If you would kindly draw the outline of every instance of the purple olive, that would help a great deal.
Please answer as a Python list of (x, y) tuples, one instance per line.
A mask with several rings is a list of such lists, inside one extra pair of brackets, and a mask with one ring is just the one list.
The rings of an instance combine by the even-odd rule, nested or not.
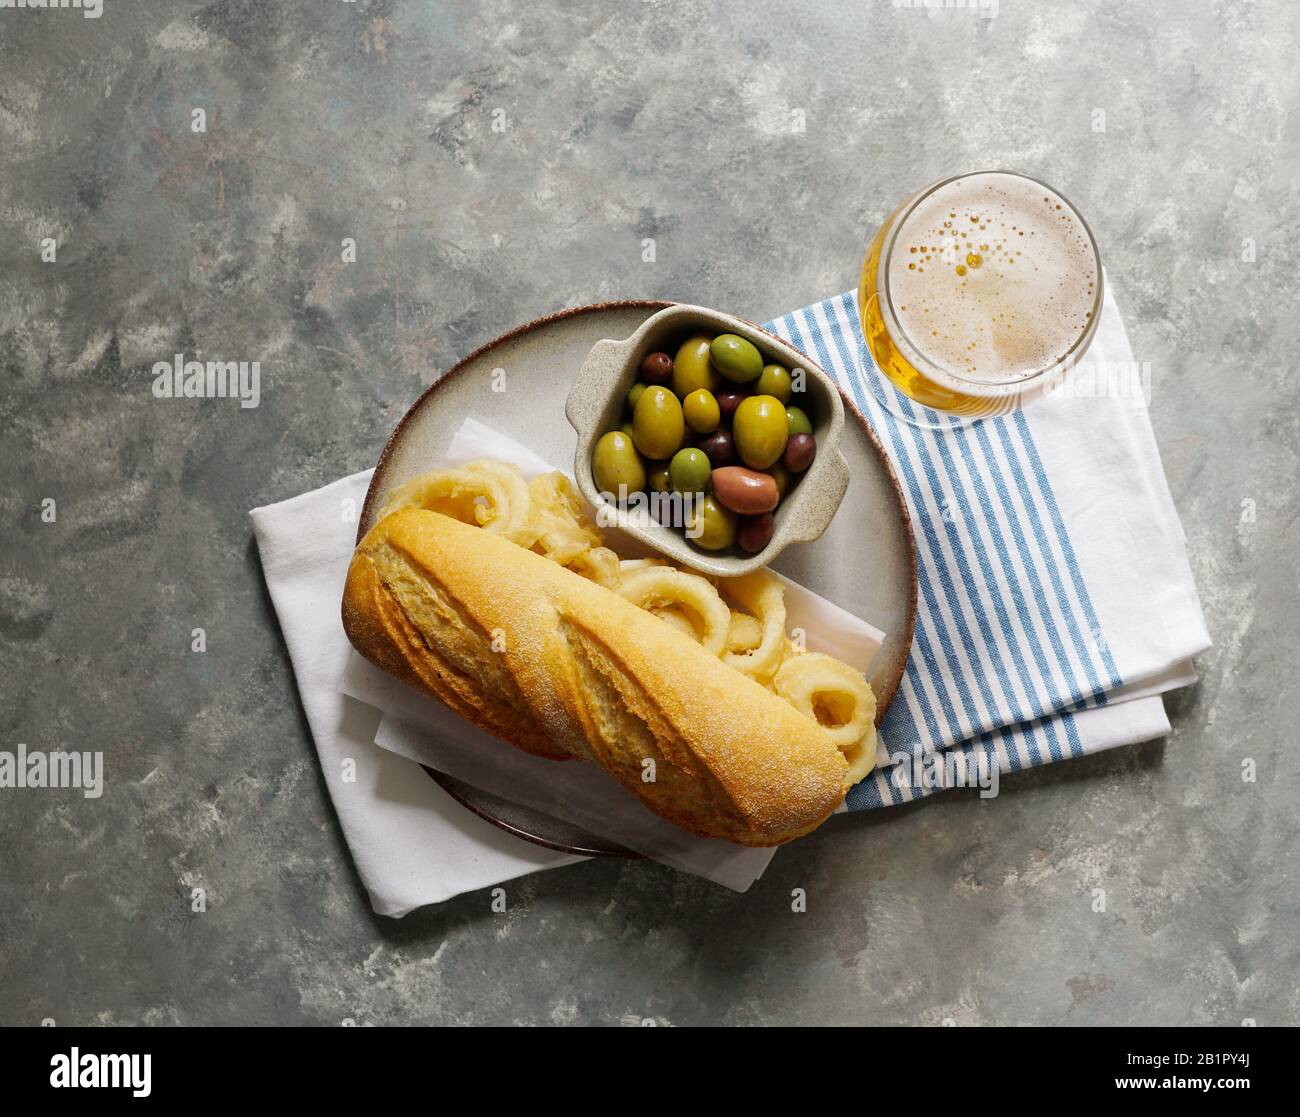
[(698, 446), (708, 457), (712, 467), (716, 469), (732, 464), (736, 461), (734, 442), (732, 435), (728, 430), (718, 429), (700, 440)]
[(811, 434), (800, 433), (791, 436), (788, 440), (782, 460), (785, 467), (793, 473), (801, 472), (807, 469), (812, 463), (816, 455), (817, 448), (815, 438)]
[(749, 393), (734, 389), (719, 390), (715, 395), (723, 420), (730, 422), (733, 418), (736, 410)]
[(770, 541), (774, 531), (774, 517), (770, 511), (759, 515), (743, 517), (738, 528), (737, 541), (740, 547), (748, 553), (756, 553), (764, 549)]
[(656, 352), (647, 355), (641, 363), (640, 368), (641, 377), (646, 381), (652, 383), (664, 383), (671, 377), (673, 369), (673, 360), (667, 353)]

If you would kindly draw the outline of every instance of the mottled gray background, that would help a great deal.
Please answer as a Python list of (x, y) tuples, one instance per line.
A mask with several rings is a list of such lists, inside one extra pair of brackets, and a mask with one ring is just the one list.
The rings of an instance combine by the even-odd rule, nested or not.
[[(111, 786), (96, 803), (72, 791), (0, 791), (0, 1023), (575, 1022), (1191, 1024), (1300, 1022), (1296, 702), (1297, 276), (1300, 272), (1300, 18), (1293, 2), (1000, 2), (998, 16), (898, 9), (886, 0), (835, 3), (319, 2), (106, 0), (100, 21), (72, 12), (0, 11), (0, 159), (1, 747), (104, 749)], [(429, 380), (482, 341), (531, 316), (607, 297), (664, 296), (714, 305), (760, 320), (853, 286), (865, 241), (901, 195), (948, 172), (993, 165), (1021, 168), (1062, 186), (1093, 222), (1139, 357), (1154, 366), (1153, 419), (1216, 645), (1202, 660), (1203, 683), (1172, 699), (1169, 740), (1010, 778), (993, 804), (957, 795), (917, 808), (838, 819), (783, 853), (744, 897), (650, 864), (584, 863), (515, 883), (506, 917), (476, 893), (394, 922), (371, 914), (329, 806), (251, 541), (247, 511), (371, 464), (394, 422)], [(263, 362), (262, 406), (152, 400), (149, 367), (174, 353)], [(342, 237), (358, 239), (358, 264), (339, 263)], [(209, 889), (208, 913), (190, 913), (193, 885)], [(194, 625), (208, 629), (207, 655), (188, 651)], [(808, 914), (790, 914), (793, 887), (808, 889)], [(58, 524), (39, 522), (42, 498), (58, 500)], [(208, 110), (207, 134), (190, 132), (192, 107)], [(58, 238), (57, 263), (39, 261), (44, 236)], [(657, 239), (657, 262), (641, 262), (641, 238)], [(1242, 758), (1258, 762), (1258, 783), (1241, 782)], [(1095, 887), (1108, 893), (1108, 913), (1091, 912)]]

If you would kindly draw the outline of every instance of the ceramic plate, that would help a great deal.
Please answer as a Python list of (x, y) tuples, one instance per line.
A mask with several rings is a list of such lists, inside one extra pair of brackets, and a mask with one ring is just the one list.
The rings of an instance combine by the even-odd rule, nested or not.
[[(627, 338), (648, 316), (671, 304), (654, 300), (597, 304), (568, 310), (525, 324), (471, 353), (427, 390), (401, 420), (381, 454), (362, 511), (358, 539), (373, 525), (373, 518), (392, 488), (424, 470), (441, 456), (464, 419), (470, 416), (531, 448), (538, 455), (571, 473), (576, 437), (563, 412), (574, 375), (597, 340)], [(878, 722), (895, 695), (910, 648), (917, 599), (916, 561), (909, 517), (899, 484), (881, 446), (863, 416), (845, 396), (846, 423), (840, 447), (849, 464), (851, 479), (845, 498), (827, 533), (814, 543), (793, 545), (772, 567), (887, 632), (887, 638), (875, 661), (870, 681), (878, 699)], [(430, 775), (465, 806), (507, 831), (550, 848), (591, 855), (630, 855), (625, 849), (553, 817), (510, 803), (429, 769)]]

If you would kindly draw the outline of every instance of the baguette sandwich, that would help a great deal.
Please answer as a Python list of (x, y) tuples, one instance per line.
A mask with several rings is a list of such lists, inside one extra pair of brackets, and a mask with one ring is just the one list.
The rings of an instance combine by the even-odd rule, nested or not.
[[(529, 540), (472, 525), (476, 504), (430, 502), (454, 513), (409, 506), (390, 511), (364, 536), (351, 561), (342, 604), (343, 627), (355, 648), (380, 668), (428, 694), (501, 740), (540, 757), (595, 761), (657, 814), (693, 833), (754, 846), (773, 846), (809, 832), (826, 819), (875, 758), (874, 709), (826, 711), (813, 683), (815, 660), (850, 670), (829, 656), (795, 655), (779, 670), (789, 674), (788, 694), (728, 663), (726, 655), (701, 644), (686, 625), (667, 623), (647, 606), (524, 545)], [(845, 719), (866, 717), (856, 749), (846, 749), (842, 730)], [(660, 568), (640, 575), (690, 577)]]

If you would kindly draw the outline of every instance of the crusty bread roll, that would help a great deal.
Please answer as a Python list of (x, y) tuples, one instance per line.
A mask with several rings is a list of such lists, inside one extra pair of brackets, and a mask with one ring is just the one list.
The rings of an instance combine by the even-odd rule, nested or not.
[[(777, 845), (818, 827), (844, 797), (847, 763), (826, 729), (759, 684), (740, 674), (679, 630), (616, 594), (506, 539), (431, 511), (407, 508), (387, 516), (364, 537), (351, 562), (343, 602), (343, 625), (354, 647), (381, 668), (442, 700), (448, 707), (512, 745), (543, 757), (593, 759), (663, 817), (697, 834), (757, 846)], [(642, 777), (653, 759), (653, 783)]]

